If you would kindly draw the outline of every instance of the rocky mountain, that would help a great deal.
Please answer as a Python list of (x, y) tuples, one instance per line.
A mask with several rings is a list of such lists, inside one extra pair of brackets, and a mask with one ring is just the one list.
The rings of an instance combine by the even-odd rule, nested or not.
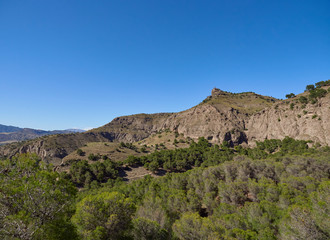
[(28, 140), (48, 135), (61, 134), (76, 132), (83, 132), (83, 130), (76, 129), (60, 130), (49, 131), (33, 129), (29, 128), (22, 128), (11, 126), (1, 125), (0, 123), (0, 145), (8, 143), (16, 142), (21, 141)]
[(0, 148), (0, 156), (12, 156), (17, 153), (34, 152), (46, 160), (59, 165), (62, 159), (72, 152), (90, 142), (136, 142), (147, 138), (153, 134), (165, 130), (181, 134), (186, 138), (196, 139), (200, 137), (204, 137), (213, 143), (221, 143), (226, 140), (231, 146), (240, 144), (247, 145), (254, 145), (256, 141), (267, 139), (282, 139), (286, 136), (298, 139), (311, 140), (324, 145), (330, 145), (330, 126), (328, 121), (330, 113), (330, 94), (327, 87), (319, 87), (321, 93), (311, 97), (312, 92), (306, 92), (296, 96), (291, 96), (286, 100), (280, 100), (270, 97), (259, 95), (252, 92), (238, 93), (229, 93), (215, 88), (208, 97), (196, 106), (184, 111), (176, 113), (141, 114), (119, 117), (104, 126), (82, 133), (48, 136), (22, 143), (10, 144)]

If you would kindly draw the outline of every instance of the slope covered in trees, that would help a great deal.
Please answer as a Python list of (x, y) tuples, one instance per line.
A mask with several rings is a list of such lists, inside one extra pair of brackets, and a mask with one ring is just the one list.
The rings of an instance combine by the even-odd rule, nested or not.
[[(329, 173), (330, 169), (330, 147), (308, 147), (307, 141), (298, 141), (288, 138), (282, 140), (269, 140), (258, 143), (257, 147), (244, 149), (240, 147), (230, 148), (225, 144), (221, 146), (212, 145), (202, 138), (197, 143), (192, 142), (189, 148), (178, 150), (162, 150), (140, 158), (134, 158), (131, 164), (157, 165), (156, 171), (168, 165), (172, 166), (164, 177), (154, 178), (150, 176), (130, 183), (123, 182), (116, 172), (120, 166), (106, 159), (103, 163), (87, 164), (82, 162), (72, 168), (69, 175), (64, 173), (58, 174), (45, 165), (36, 156), (24, 155), (11, 160), (2, 161), (0, 168), (0, 236), (4, 239), (227, 239), (328, 239), (330, 235), (329, 217), (330, 189)], [(93, 184), (77, 180), (83, 169), (93, 177)], [(84, 186), (78, 194), (73, 184)]]

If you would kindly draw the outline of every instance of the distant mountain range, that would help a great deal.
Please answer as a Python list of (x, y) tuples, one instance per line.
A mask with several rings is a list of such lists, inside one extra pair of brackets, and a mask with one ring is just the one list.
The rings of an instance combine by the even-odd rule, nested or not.
[(62, 134), (84, 132), (84, 130), (78, 129), (57, 130), (52, 131), (40, 130), (28, 128), (21, 128), (13, 126), (9, 126), (0, 124), (0, 145), (2, 145), (8, 143), (33, 139), (39, 137), (47, 135)]

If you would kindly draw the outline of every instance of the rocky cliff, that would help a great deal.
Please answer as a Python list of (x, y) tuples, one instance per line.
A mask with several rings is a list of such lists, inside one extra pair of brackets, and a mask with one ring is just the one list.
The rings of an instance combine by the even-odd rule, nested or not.
[(299, 98), (308, 94), (304, 93), (292, 99), (282, 101), (251, 116), (247, 124), (247, 130), (248, 141), (252, 144), (256, 141), (261, 141), (265, 139), (282, 139), (286, 136), (302, 140), (310, 140), (325, 145), (330, 145), (330, 96), (329, 92), (325, 97), (320, 98), (315, 104), (309, 103), (305, 104), (300, 102)]

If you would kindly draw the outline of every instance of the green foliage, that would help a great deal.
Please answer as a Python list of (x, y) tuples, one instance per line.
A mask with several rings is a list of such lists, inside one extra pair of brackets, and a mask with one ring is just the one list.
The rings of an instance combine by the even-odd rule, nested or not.
[(149, 240), (163, 240), (167, 239), (168, 235), (167, 231), (164, 229), (162, 229), (160, 225), (156, 222), (146, 218), (137, 218), (133, 220), (133, 229), (132, 233), (134, 237), (134, 239)]
[(118, 177), (118, 172), (117, 168), (118, 168), (117, 164), (109, 159), (107, 159), (102, 162), (98, 162), (91, 164), (87, 164), (89, 163), (85, 160), (79, 160), (73, 163), (70, 168), (70, 172), (69, 174), (73, 183), (80, 187), (86, 186), (87, 187), (95, 180), (100, 183), (101, 182), (105, 182), (109, 179), (114, 179)]
[(188, 240), (205, 240), (209, 239), (209, 236), (212, 235), (211, 221), (209, 219), (200, 217), (197, 213), (186, 213), (178, 220), (174, 223), (173, 228), (175, 234), (179, 239)]
[(92, 152), (90, 155), (89, 153), (88, 159), (92, 161), (96, 161), (100, 159), (100, 156), (98, 155), (94, 155)]
[(137, 148), (134, 144), (130, 143), (128, 143), (120, 142), (120, 147), (123, 148), (127, 148), (133, 150), (135, 150), (136, 152)]
[(99, 194), (87, 196), (77, 204), (76, 212), (73, 217), (73, 221), (77, 226), (78, 231), (84, 240), (85, 239), (95, 240), (118, 239), (125, 235), (125, 231), (130, 228), (131, 220), (135, 207), (132, 201), (124, 196), (124, 195), (117, 192), (108, 193), (107, 191)]
[(312, 83), (312, 85), (307, 85), (306, 87), (306, 91), (310, 91), (315, 89), (315, 87)]
[(322, 81), (315, 83), (315, 86), (318, 88), (325, 86), (329, 86), (330, 84), (330, 80), (325, 80), (327, 81)]
[[(127, 185), (120, 185), (107, 190), (122, 192), (127, 196), (131, 197), (138, 207), (132, 230), (128, 231), (137, 239), (162, 239), (173, 235), (180, 239), (291, 239), (302, 238), (311, 239), (303, 231), (295, 231), (302, 226), (298, 220), (299, 212), (291, 212), (294, 206), (308, 210), (306, 215), (301, 215), (310, 218), (308, 229), (315, 234), (311, 235), (317, 239), (326, 239), (329, 233), (329, 225), (326, 219), (329, 215), (329, 182), (324, 181), (329, 178), (330, 163), (328, 156), (330, 152), (329, 148), (309, 149), (306, 141), (297, 141), (290, 138), (286, 138), (282, 140), (269, 140), (258, 143), (255, 149), (243, 149), (237, 146), (236, 151), (243, 155), (208, 168), (195, 168), (184, 173), (171, 173), (162, 178), (152, 179), (150, 176)], [(199, 147), (203, 147), (202, 153), (207, 159), (219, 150), (217, 146), (209, 146), (206, 141), (201, 140)], [(245, 156), (253, 156), (255, 160), (251, 159)], [(261, 158), (257, 153), (265, 156)], [(193, 143), (195, 147), (199, 143)]]
[(316, 100), (316, 99), (324, 97), (327, 94), (327, 90), (326, 90), (322, 88), (317, 88), (315, 89), (310, 91), (309, 98), (312, 100)]
[(299, 100), (302, 104), (307, 104), (308, 103), (308, 99), (306, 97), (302, 96), (301, 97), (300, 95)]
[[(244, 148), (238, 145), (233, 149), (226, 145), (212, 145), (203, 137), (196, 142), (192, 141), (189, 147), (184, 149), (166, 150), (157, 151), (142, 157), (129, 157), (125, 164), (143, 164), (156, 173), (161, 167), (170, 171), (164, 177), (154, 178), (148, 175), (142, 179), (127, 183), (122, 181), (110, 171), (118, 171), (118, 165), (108, 159), (103, 162), (90, 164), (86, 161), (77, 161), (73, 163), (70, 172), (71, 180), (80, 186), (86, 186), (79, 193), (79, 200), (73, 217), (70, 222), (70, 212), (65, 211), (44, 227), (37, 231), (35, 239), (75, 239), (77, 230), (81, 239), (230, 239), (329, 239), (330, 233), (329, 216), (330, 176), (329, 147), (315, 146), (309, 149), (308, 142), (287, 137), (282, 140), (272, 139), (257, 143), (256, 148)], [(0, 227), (5, 222), (0, 214)], [(0, 198), (0, 207), (4, 200)], [(14, 173), (19, 176), (21, 171)], [(25, 186), (20, 182), (19, 186)]]
[(129, 156), (128, 156), (126, 160), (125, 159), (124, 163), (130, 166), (136, 166), (141, 165), (141, 158), (136, 157), (136, 156), (131, 155)]
[(288, 98), (292, 98), (295, 97), (295, 94), (293, 93), (289, 93), (291, 94), (288, 94), (284, 97)]
[(290, 109), (293, 110), (294, 108), (294, 103), (291, 103), (290, 105)]
[(320, 229), (313, 219), (311, 212), (307, 206), (303, 206), (293, 205), (289, 210), (287, 214), (286, 218), (284, 218), (280, 226), (281, 234), (281, 239), (301, 239), (318, 240), (329, 239), (330, 236), (328, 235)]
[(68, 180), (64, 179), (64, 175), (52, 171), (51, 168), (41, 163), (41, 161), (36, 155), (21, 155), (10, 160), (0, 161), (0, 236), (3, 239), (76, 239), (74, 228), (68, 219), (70, 216), (71, 209), (77, 190)]
[(80, 156), (84, 156), (85, 154), (85, 152), (81, 149), (77, 149), (76, 153)]

